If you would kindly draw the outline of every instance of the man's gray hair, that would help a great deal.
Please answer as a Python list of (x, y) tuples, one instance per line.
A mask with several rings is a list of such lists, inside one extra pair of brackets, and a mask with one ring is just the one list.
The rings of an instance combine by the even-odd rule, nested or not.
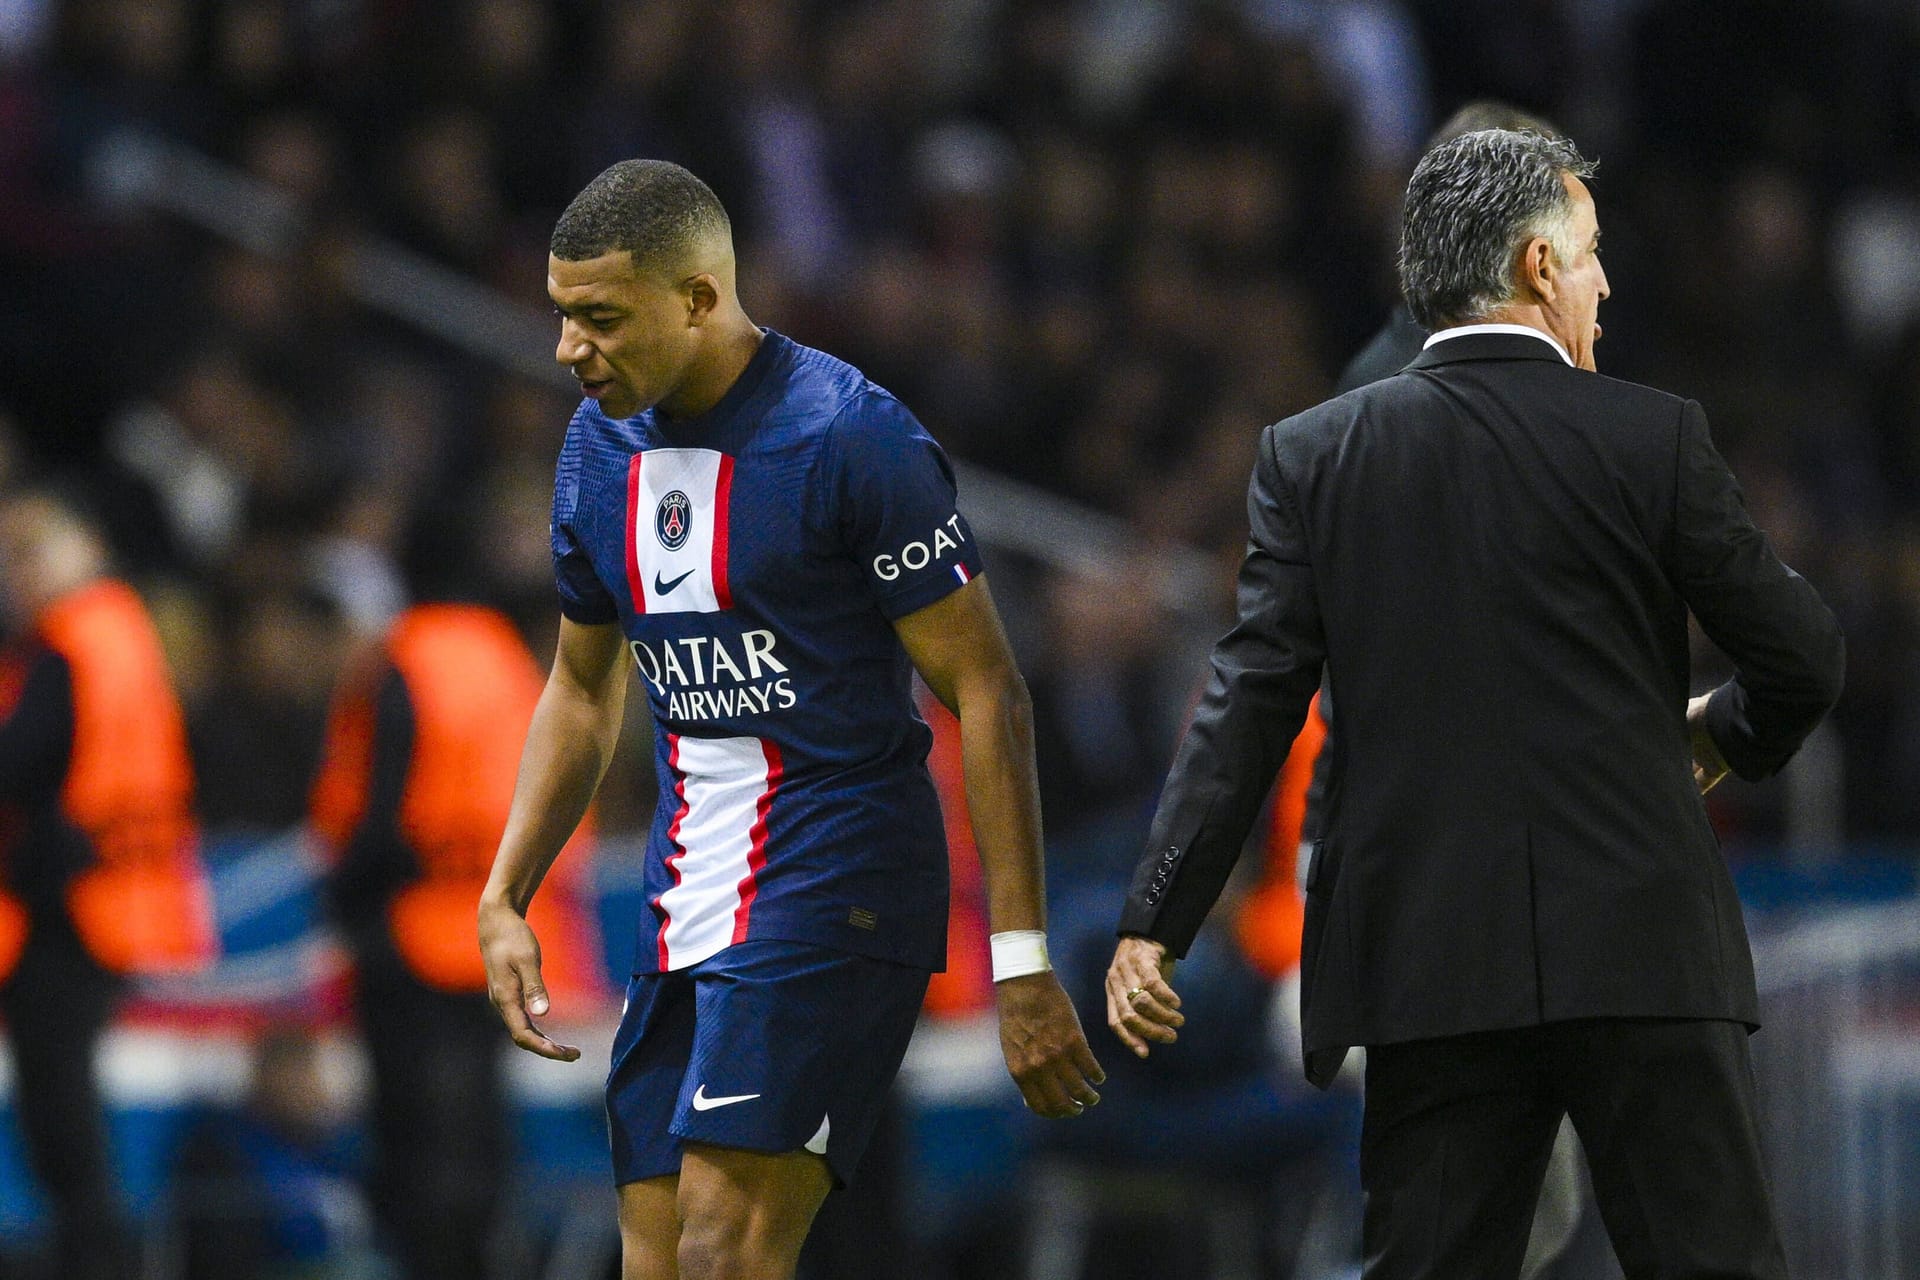
[(1488, 129), (1467, 133), (1433, 148), (1420, 160), (1407, 187), (1399, 261), (1401, 287), (1414, 320), (1430, 330), (1480, 319), (1518, 296), (1515, 271), (1519, 251), (1534, 236), (1547, 236), (1559, 261), (1568, 262), (1580, 248), (1568, 242), (1573, 204), (1562, 176), (1590, 177), (1596, 167), (1569, 141), (1528, 131)]

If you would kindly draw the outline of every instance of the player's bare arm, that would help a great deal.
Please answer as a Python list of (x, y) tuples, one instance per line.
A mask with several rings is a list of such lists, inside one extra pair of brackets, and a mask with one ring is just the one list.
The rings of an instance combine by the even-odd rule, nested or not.
[(508, 822), (479, 907), (478, 932), (491, 998), (517, 1045), (542, 1056), (563, 1061), (577, 1060), (581, 1050), (552, 1041), (531, 1020), (548, 1013), (549, 1001), (541, 975), (539, 943), (524, 916), (544, 876), (580, 822), (613, 755), (624, 712), (626, 683), (625, 646), (617, 624), (585, 625), (562, 618), (556, 659), (530, 725)]
[[(983, 575), (938, 601), (893, 623), (912, 662), (933, 693), (961, 722), (963, 763), (969, 812), (986, 882), (991, 928), (996, 932), (1046, 928), (1041, 830), (1030, 702)], [(1051, 970), (996, 982), (1002, 1046), (1009, 1069), (1030, 1109), (1049, 1118), (1075, 1115), (1099, 1100), (1095, 1087), (1106, 1078), (1087, 1042), (1071, 1003)]]

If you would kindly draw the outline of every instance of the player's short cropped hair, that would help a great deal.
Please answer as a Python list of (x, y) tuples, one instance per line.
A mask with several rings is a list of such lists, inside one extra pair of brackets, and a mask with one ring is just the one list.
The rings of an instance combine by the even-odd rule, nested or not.
[(730, 221), (719, 199), (703, 181), (680, 165), (658, 160), (634, 159), (618, 162), (602, 172), (575, 197), (557, 221), (550, 242), (550, 253), (563, 261), (582, 261), (624, 249), (643, 270), (671, 270), (694, 245), (715, 234), (730, 235)]
[(1596, 168), (1571, 142), (1526, 131), (1490, 129), (1465, 134), (1430, 150), (1416, 166), (1406, 194), (1399, 259), (1401, 288), (1415, 322), (1431, 330), (1480, 319), (1517, 296), (1515, 272), (1519, 250), (1534, 236), (1547, 236), (1559, 260), (1569, 261), (1579, 249), (1568, 241), (1573, 204), (1562, 176), (1589, 177)]

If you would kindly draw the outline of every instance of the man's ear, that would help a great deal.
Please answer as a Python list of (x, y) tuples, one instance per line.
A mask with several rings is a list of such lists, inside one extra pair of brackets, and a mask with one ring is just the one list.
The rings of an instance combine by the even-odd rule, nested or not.
[(710, 273), (700, 273), (687, 280), (682, 287), (683, 298), (687, 308), (689, 327), (700, 327), (709, 319), (718, 307), (720, 299), (719, 281)]
[(1529, 240), (1522, 252), (1519, 266), (1521, 283), (1540, 303), (1551, 303), (1557, 298), (1558, 266), (1551, 241), (1545, 236), (1536, 236)]

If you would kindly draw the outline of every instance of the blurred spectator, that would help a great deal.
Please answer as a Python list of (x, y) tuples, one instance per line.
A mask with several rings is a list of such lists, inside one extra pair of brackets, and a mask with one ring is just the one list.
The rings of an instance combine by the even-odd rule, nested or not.
[(496, 268), (506, 232), (506, 211), (499, 173), (500, 153), (483, 117), (471, 110), (448, 106), (430, 109), (405, 127), (388, 157), (388, 217), (402, 241), (472, 275), (491, 277)]
[[(556, 192), (566, 189), (571, 178), (564, 149), (553, 144), (568, 131), (563, 117), (570, 94), (555, 73), (564, 63), (559, 37), (561, 11), (543, 0), (471, 0), (459, 16), (454, 54), (448, 61), (447, 96), (466, 102), (480, 117), (497, 150), (499, 198), (507, 214), (529, 214), (528, 223), (544, 228)], [(544, 243), (544, 232), (534, 242)]]
[(271, 1029), (258, 1040), (245, 1107), (237, 1113), (215, 1109), (193, 1121), (178, 1156), (174, 1200), (181, 1280), (324, 1280), (364, 1274), (368, 1267), (371, 1218), (356, 1181), (355, 1154), (344, 1125), (338, 1087), (326, 1077), (318, 1041), (305, 1029), (290, 1026)]
[[(313, 824), (333, 852), (331, 908), (357, 962), (357, 1014), (373, 1068), (374, 1205), (410, 1280), (482, 1280), (491, 1275), (509, 1157), (499, 1020), (490, 1004), (475, 929), (480, 894), (507, 819), (522, 743), (544, 680), (511, 621), (497, 611), (473, 604), (422, 603), (400, 614), (374, 652), (343, 681), (329, 726), (325, 762), (313, 795)], [(530, 915), (545, 944), (543, 971), (560, 1017), (585, 1015), (598, 991), (596, 945), (572, 894), (588, 833), (562, 857)]]
[(189, 726), (201, 777), (199, 809), (208, 826), (228, 832), (277, 832), (298, 823), (307, 812), (307, 793), (317, 768), (324, 723), (335, 674), (343, 664), (345, 639), (333, 608), (311, 588), (264, 584), (242, 601), (230, 602), (219, 625), (227, 662), (192, 705)]
[(262, 524), (287, 518), (306, 505), (315, 460), (303, 450), (289, 402), (270, 388), (237, 350), (208, 346), (186, 364), (154, 401), (136, 404), (115, 422), (108, 443), (115, 461), (153, 488), (165, 526), (157, 531), (187, 564), (214, 568), (237, 553), (251, 521)]
[[(620, 159), (641, 155), (670, 159), (689, 159), (698, 154), (728, 173), (739, 171), (737, 154), (719, 121), (703, 108), (706, 90), (695, 67), (696, 29), (706, 7), (697, 0), (660, 0), (644, 5), (601, 3), (597, 15), (602, 36), (585, 54), (588, 69), (580, 109), (568, 132), (574, 152), (567, 191)], [(743, 207), (738, 199), (726, 198), (730, 207)]]
[(1159, 785), (1175, 729), (1157, 664), (1156, 632), (1167, 620), (1124, 585), (1129, 574), (1110, 577), (1060, 574), (1043, 594), (1047, 660), (1030, 672), (1042, 800), (1048, 838), (1050, 875), (1057, 881), (1101, 881), (1124, 873), (1124, 854), (1143, 833), (1146, 800)]
[(0, 63), (21, 59), (35, 51), (44, 37), (50, 23), (52, 0), (7, 0), (0, 8)]
[(52, 1204), (53, 1272), (64, 1280), (129, 1280), (134, 1274), (133, 1242), (111, 1178), (103, 1107), (93, 1070), (94, 1050), (115, 1006), (124, 974), (187, 970), (212, 958), (212, 908), (194, 855), (197, 832), (188, 808), (193, 782), (181, 713), (152, 623), (137, 594), (108, 575), (106, 546), (75, 500), (45, 488), (0, 497), (0, 597), (13, 638), (0, 654), (0, 1011), (5, 1017), (28, 1160)]
[(1920, 314), (1920, 175), (1910, 167), (1908, 173), (1891, 175), (1895, 183), (1855, 190), (1835, 213), (1830, 244), (1839, 301), (1845, 308), (1850, 334), (1872, 355), (1883, 356)]
[(90, 127), (135, 121), (156, 125), (202, 145), (211, 141), (216, 114), (197, 72), (197, 7), (187, 0), (72, 0), (61, 7), (61, 50), (64, 66), (78, 73), (79, 100), (62, 104), (72, 123), (81, 122)]
[(1493, 96), (1510, 102), (1526, 111), (1560, 115), (1557, 107), (1575, 96), (1569, 91), (1581, 81), (1583, 54), (1574, 43), (1575, 26), (1570, 7), (1552, 0), (1413, 0), (1409, 6), (1418, 20), (1436, 100), (1454, 103), (1470, 97)]
[(14, 487), (20, 478), (23, 467), (22, 447), (17, 428), (10, 416), (0, 413), (0, 492), (6, 492)]

